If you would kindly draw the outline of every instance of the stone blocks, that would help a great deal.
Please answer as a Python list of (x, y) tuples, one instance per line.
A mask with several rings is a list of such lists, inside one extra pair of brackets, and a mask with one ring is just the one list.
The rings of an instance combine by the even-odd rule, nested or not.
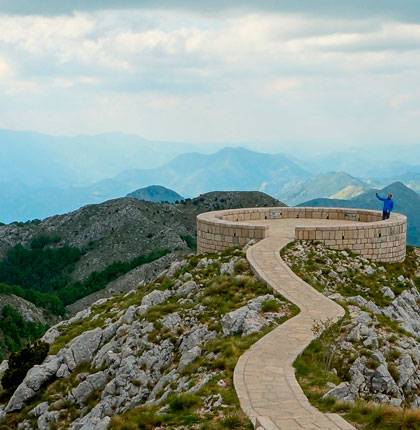
[(309, 226), (300, 226), (296, 220), (295, 240), (313, 240), (321, 242), (333, 249), (347, 249), (376, 261), (387, 262), (398, 262), (404, 260), (406, 251), (406, 230), (407, 226), (406, 217), (400, 214), (394, 213), (389, 220), (381, 221), (381, 212), (359, 209), (337, 208), (294, 208), (281, 207), (277, 208), (256, 208), (219, 211), (202, 214), (197, 217), (197, 231), (198, 253), (221, 251), (236, 246), (244, 246), (251, 240), (258, 241), (266, 237), (270, 225), (252, 225), (253, 220), (272, 220), (285, 218), (298, 220), (304, 218), (352, 221), (353, 223), (344, 223), (340, 226), (335, 225)]

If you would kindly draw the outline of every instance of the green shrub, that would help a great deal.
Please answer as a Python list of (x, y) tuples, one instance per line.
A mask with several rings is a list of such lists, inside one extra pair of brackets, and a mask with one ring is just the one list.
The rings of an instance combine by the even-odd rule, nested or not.
[(29, 341), (33, 341), (43, 335), (47, 328), (47, 325), (24, 320), (18, 311), (13, 307), (6, 304), (0, 312), (0, 360), (2, 360), (8, 352), (15, 352), (22, 348), (25, 343)]
[(197, 243), (196, 238), (190, 235), (180, 235), (181, 239), (186, 242), (187, 246), (192, 250), (195, 251), (197, 248)]
[(273, 299), (269, 300), (268, 300), (262, 303), (261, 310), (264, 312), (278, 312), (280, 308), (280, 306), (277, 300)]
[(9, 393), (11, 393), (18, 387), (25, 377), (29, 369), (38, 364), (42, 363), (48, 354), (49, 346), (47, 343), (41, 341), (37, 341), (26, 346), (16, 353), (12, 353), (9, 359), (9, 367), (3, 376), (1, 383), (3, 388)]
[(31, 249), (44, 249), (47, 245), (54, 244), (58, 243), (61, 239), (58, 235), (54, 235), (48, 236), (50, 235), (43, 235), (36, 237), (31, 241), (30, 246)]
[(200, 399), (197, 395), (184, 393), (184, 394), (175, 395), (168, 400), (169, 407), (171, 412), (177, 412), (188, 411), (199, 403)]

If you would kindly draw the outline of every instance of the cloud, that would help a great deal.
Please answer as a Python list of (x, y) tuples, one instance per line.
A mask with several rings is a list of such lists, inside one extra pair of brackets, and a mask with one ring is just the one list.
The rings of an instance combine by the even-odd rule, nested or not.
[(294, 78), (275, 78), (266, 84), (264, 89), (263, 94), (270, 96), (281, 94), (295, 89), (299, 88), (302, 84), (301, 80)]
[(345, 18), (365, 18), (369, 16), (378, 16), (417, 22), (420, 18), (420, 6), (417, 0), (356, 0), (348, 1), (326, 0), (303, 0), (299, 1), (293, 0), (201, 0), (97, 0), (0, 0), (0, 12), (9, 14), (30, 15), (55, 15), (70, 14), (76, 11), (87, 11), (127, 9), (151, 9), (196, 11), (202, 13), (225, 13), (230, 10), (246, 10), (287, 13), (307, 14), (314, 16), (327, 16)]
[(11, 69), (8, 63), (5, 61), (0, 57), (0, 78), (3, 79), (7, 77), (11, 74)]
[[(92, 9), (63, 15), (66, 2), (52, 2), (48, 15), (42, 15), (41, 7), (34, 16), (0, 14), (0, 114), (3, 126), (16, 127), (59, 133), (99, 132), (117, 130), (133, 132), (155, 139), (208, 141), (245, 140), (300, 140), (349, 143), (367, 136), (373, 140), (394, 139), (404, 125), (404, 139), (416, 139), (420, 131), (414, 112), (419, 112), (420, 25), (395, 18), (365, 15), (359, 18), (347, 12), (339, 16), (312, 12), (311, 2), (302, 14), (286, 2), (280, 2), (284, 8), (270, 7), (214, 10), (209, 13), (187, 8), (188, 2), (172, 2), (171, 10), (146, 6), (148, 2), (141, 3), (144, 9), (112, 10), (96, 7), (94, 2), (82, 2)], [(105, 2), (101, 5), (130, 7), (131, 2)], [(409, 101), (399, 99), (401, 94), (411, 94)], [(38, 3), (33, 1), (26, 3), (27, 10)], [(0, 8), (8, 3), (0, 0)]]

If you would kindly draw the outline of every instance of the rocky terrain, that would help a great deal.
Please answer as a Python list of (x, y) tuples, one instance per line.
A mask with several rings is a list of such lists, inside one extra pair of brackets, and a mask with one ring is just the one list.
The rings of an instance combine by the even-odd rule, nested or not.
[[(249, 206), (270, 206), (283, 204), (260, 192), (214, 192), (174, 204), (165, 204), (142, 201), (132, 198), (126, 198), (109, 201), (102, 204), (86, 206), (74, 212), (37, 221), (0, 226), (0, 302), (11, 301), (11, 293), (23, 300), (19, 303), (35, 304), (42, 312), (48, 324), (57, 320), (57, 316), (70, 317), (99, 299), (126, 292), (143, 282), (149, 282), (173, 262), (182, 258), (195, 249), (196, 214), (209, 210)], [(29, 328), (23, 328), (18, 315), (13, 315), (13, 329), (17, 332), (5, 339), (0, 326), (0, 359), (18, 347), (10, 338), (18, 336), (21, 344), (29, 334)], [(30, 308), (20, 306), (14, 307), (12, 302), (11, 306), (26, 320)], [(10, 330), (10, 325), (2, 329)], [(66, 258), (66, 264), (61, 256)]]
[(12, 294), (8, 295), (4, 294), (0, 294), (0, 314), (5, 306), (11, 306), (16, 309), (25, 321), (44, 324), (50, 324), (54, 322), (57, 322), (55, 318), (45, 311), (43, 309), (39, 308), (32, 303), (20, 297), (16, 296)]
[(47, 331), (42, 339), (49, 344), (49, 354), (42, 364), (33, 367), (1, 408), (0, 429), (90, 429), (185, 428), (197, 428), (205, 423), (209, 429), (237, 428), (251, 428), (249, 422), (240, 410), (233, 388), (233, 370), (237, 360), (244, 350), (275, 326), (296, 313), (295, 307), (271, 291), (254, 277), (242, 252), (238, 251), (202, 257), (192, 256), (182, 261), (176, 261), (153, 282), (122, 295), (100, 300), (71, 319), (60, 323)]
[[(377, 264), (348, 252), (329, 250), (320, 244), (302, 243), (294, 244), (284, 251), (284, 259), (296, 273), (327, 296), (343, 305), (347, 311), (345, 318), (339, 325), (321, 327), (328, 330), (322, 337), (318, 347), (324, 350), (322, 361), (325, 365), (326, 375), (321, 386), (308, 380), (310, 372), (301, 380), (310, 398), (327, 400), (333, 398), (340, 401), (354, 402), (360, 399), (405, 408), (420, 408), (420, 281), (420, 257), (417, 250), (409, 249), (406, 261), (400, 264)], [(297, 368), (302, 367), (302, 363), (297, 362)], [(320, 330), (320, 326), (313, 329)]]
[(82, 279), (92, 272), (100, 270), (115, 261), (128, 261), (140, 255), (159, 249), (179, 250), (189, 251), (192, 244), (186, 239), (194, 240), (196, 233), (196, 215), (209, 210), (242, 207), (269, 206), (283, 205), (281, 202), (263, 193), (257, 192), (213, 192), (188, 200), (176, 205), (140, 201), (133, 198), (122, 198), (95, 205), (89, 205), (68, 214), (54, 216), (39, 222), (15, 223), (0, 227), (0, 258), (4, 257), (7, 250), (17, 244), (25, 245), (35, 238), (44, 235), (57, 235), (61, 240), (56, 246), (66, 244), (83, 250), (83, 256), (77, 264), (71, 276), (75, 279)]

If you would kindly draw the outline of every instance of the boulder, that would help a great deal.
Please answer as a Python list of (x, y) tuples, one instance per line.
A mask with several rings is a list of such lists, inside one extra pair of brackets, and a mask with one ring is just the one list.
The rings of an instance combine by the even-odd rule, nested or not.
[(264, 317), (258, 313), (261, 310), (262, 304), (268, 300), (273, 300), (276, 298), (272, 295), (268, 294), (269, 295), (260, 296), (252, 300), (246, 305), (223, 316), (221, 322), (224, 335), (228, 336), (237, 334), (246, 335), (259, 331), (259, 330), (270, 323), (272, 319)]
[(179, 270), (185, 265), (184, 261), (174, 261), (169, 268), (166, 273), (166, 276), (169, 278), (175, 277), (174, 276), (178, 270)]
[(180, 361), (178, 367), (179, 370), (182, 370), (197, 359), (201, 354), (203, 350), (198, 346), (196, 346), (185, 352), (181, 355)]
[(91, 375), (90, 375), (82, 382), (72, 390), (69, 398), (74, 402), (82, 405), (89, 397), (92, 393), (96, 390), (102, 389), (106, 385), (108, 377), (104, 371), (100, 371)]
[(221, 264), (220, 270), (220, 274), (223, 275), (233, 276), (235, 272), (235, 266), (238, 261), (241, 258), (239, 257), (233, 257), (227, 262)]
[(162, 325), (164, 328), (174, 332), (181, 326), (182, 322), (182, 320), (179, 314), (175, 312), (164, 316), (161, 320)]
[(371, 381), (371, 385), (373, 393), (379, 393), (390, 394), (398, 398), (401, 394), (401, 392), (394, 380), (390, 374), (385, 364), (380, 364), (373, 374)]
[(90, 362), (98, 349), (101, 343), (103, 332), (102, 328), (96, 328), (96, 329), (84, 332), (69, 343), (68, 346), (60, 351), (59, 355), (67, 365), (70, 371), (72, 371), (81, 364)]
[(416, 337), (420, 337), (420, 311), (419, 313), (420, 292), (415, 288), (411, 288), (403, 291), (399, 296), (395, 298), (389, 306), (382, 310), (383, 314), (391, 319), (398, 321), (403, 328)]
[(409, 354), (404, 354), (398, 359), (397, 370), (399, 376), (398, 381), (398, 387), (404, 387), (410, 392), (416, 388), (415, 378), (418, 374), (418, 370)]
[(56, 339), (60, 336), (60, 332), (56, 326), (54, 326), (49, 329), (46, 332), (41, 338), (41, 341), (46, 342), (44, 343), (50, 344), (54, 343)]
[(212, 331), (209, 331), (206, 325), (200, 325), (194, 327), (189, 333), (183, 336), (181, 343), (178, 349), (183, 353), (190, 350), (196, 346), (200, 346), (209, 340), (214, 338), (216, 335), (216, 333)]
[(56, 356), (48, 356), (42, 365), (36, 365), (29, 370), (21, 384), (18, 387), (13, 394), (8, 403), (5, 410), (9, 412), (22, 409), (28, 401), (36, 395), (42, 386), (54, 376), (58, 370), (62, 362), (60, 357)]
[(198, 290), (198, 287), (195, 281), (191, 280), (189, 280), (183, 284), (177, 289), (176, 294), (181, 297), (187, 297)]
[(43, 402), (39, 404), (29, 412), (29, 415), (31, 415), (35, 417), (40, 417), (38, 416), (42, 415), (47, 412), (49, 407), (48, 402)]
[(382, 291), (384, 297), (393, 300), (395, 297), (395, 295), (391, 288), (387, 287), (383, 287), (381, 290), (381, 293)]
[(350, 389), (350, 384), (347, 382), (343, 382), (338, 385), (330, 390), (325, 394), (324, 394), (323, 398), (333, 398), (337, 400), (344, 401), (354, 401), (354, 396)]
[(141, 304), (143, 306), (153, 306), (158, 305), (166, 301), (172, 295), (170, 291), (167, 290), (163, 291), (159, 290), (155, 290), (143, 297)]

